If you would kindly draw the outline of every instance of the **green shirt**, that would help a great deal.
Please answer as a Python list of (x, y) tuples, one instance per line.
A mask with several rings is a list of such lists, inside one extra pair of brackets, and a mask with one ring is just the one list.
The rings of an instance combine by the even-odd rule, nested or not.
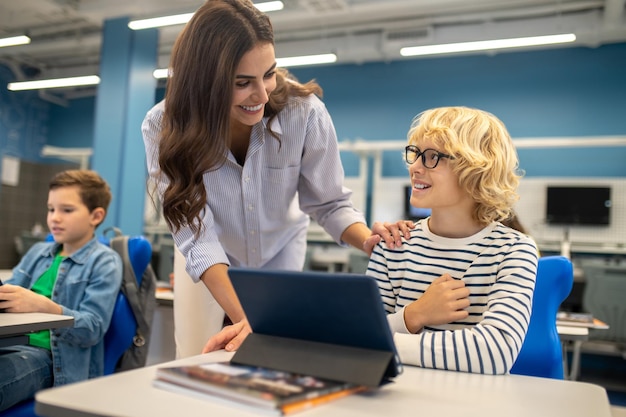
[[(31, 290), (36, 293), (51, 299), (52, 292), (57, 278), (58, 270), (62, 261), (66, 258), (57, 253), (52, 264), (48, 270), (42, 274), (40, 278), (36, 281)], [(36, 346), (50, 350), (50, 330), (44, 330), (42, 331), (36, 332), (29, 335), (29, 345)]]

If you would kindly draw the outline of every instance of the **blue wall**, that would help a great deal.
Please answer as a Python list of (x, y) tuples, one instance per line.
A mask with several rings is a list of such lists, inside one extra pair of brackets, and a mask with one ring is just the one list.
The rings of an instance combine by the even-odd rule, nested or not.
[(17, 93), (9, 91), (6, 87), (7, 82), (14, 81), (14, 74), (10, 68), (0, 65), (0, 154), (19, 158), (32, 162), (37, 162), (41, 160), (40, 154), (41, 148), (45, 144), (48, 137), (49, 104), (40, 99), (37, 92), (30, 91)]
[(50, 116), (48, 145), (63, 147), (84, 147), (88, 148), (93, 146), (94, 126), (95, 99), (92, 97), (70, 100), (67, 108), (56, 105), (51, 107)]
[[(519, 53), (504, 53), (493, 56), (449, 57), (352, 66), (317, 67), (294, 69), (293, 73), (303, 82), (314, 77), (324, 88), (324, 99), (335, 123), (339, 138), (390, 139), (404, 139), (412, 119), (418, 113), (431, 107), (457, 105), (476, 107), (492, 112), (505, 123), (513, 137), (542, 137), (626, 135), (626, 44), (614, 44), (595, 49), (571, 48)], [(626, 176), (626, 147), (614, 148), (544, 149), (521, 149), (519, 154), (522, 167), (528, 176)], [(397, 152), (384, 154), (383, 175), (404, 176), (406, 171)]]
[[(324, 100), (333, 118), (340, 140), (360, 138), (372, 140), (404, 140), (412, 118), (419, 112), (431, 107), (449, 105), (473, 106), (492, 112), (504, 121), (513, 137), (542, 137), (626, 135), (626, 42), (595, 48), (568, 48), (531, 52), (503, 53), (492, 56), (485, 55), (408, 60), (385, 63), (294, 68), (292, 72), (302, 81), (314, 78), (324, 87)], [(626, 177), (626, 147), (585, 148), (559, 149), (521, 149), (519, 153), (522, 167), (528, 176)], [(68, 108), (53, 107), (48, 142), (57, 146), (90, 147), (92, 142), (93, 106), (88, 99), (81, 99)], [(385, 152), (383, 175), (403, 177), (406, 173), (398, 152)], [(355, 176), (357, 159), (345, 155), (346, 173)]]

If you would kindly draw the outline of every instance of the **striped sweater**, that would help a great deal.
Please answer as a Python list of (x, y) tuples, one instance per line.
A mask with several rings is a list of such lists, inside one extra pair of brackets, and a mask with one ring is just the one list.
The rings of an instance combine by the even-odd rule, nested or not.
[[(382, 243), (377, 246), (371, 256), (367, 272), (377, 280), (397, 349), (403, 363), (431, 368), (490, 374), (504, 374), (509, 372), (521, 348), (529, 324), (538, 258), (536, 244), (531, 238), (499, 223), (493, 223), (475, 235), (460, 239), (443, 238), (430, 232), (426, 220), (421, 220), (411, 234), (410, 239), (397, 249), (387, 249)], [(448, 272), (454, 279), (462, 279), (470, 292), (469, 316), (462, 321), (424, 328), (416, 334), (409, 333), (404, 322), (404, 307), (421, 297), (433, 280)]]

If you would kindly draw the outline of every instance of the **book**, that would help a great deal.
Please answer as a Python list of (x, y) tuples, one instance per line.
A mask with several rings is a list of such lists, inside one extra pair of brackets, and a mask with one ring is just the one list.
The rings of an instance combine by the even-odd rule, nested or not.
[(310, 408), (365, 390), (365, 386), (319, 378), (301, 374), (259, 367), (235, 364), (228, 362), (219, 362), (196, 365), (157, 368), (154, 386), (176, 392), (212, 399), (218, 402), (264, 412), (273, 415), (286, 415)]
[(598, 319), (593, 317), (592, 313), (578, 313), (572, 312), (558, 311), (556, 321), (557, 325), (577, 327), (583, 327), (595, 329), (609, 329), (609, 325)]

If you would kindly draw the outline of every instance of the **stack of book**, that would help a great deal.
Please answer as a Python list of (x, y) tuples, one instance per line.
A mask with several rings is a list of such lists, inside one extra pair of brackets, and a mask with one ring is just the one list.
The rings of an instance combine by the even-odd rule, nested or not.
[(172, 391), (210, 399), (214, 401), (275, 415), (286, 415), (306, 409), (362, 391), (367, 390), (365, 386), (351, 383), (334, 381), (300, 374), (258, 367), (234, 364), (229, 362), (221, 362), (198, 365), (157, 368), (154, 386)]
[(595, 329), (608, 329), (610, 325), (598, 319), (593, 317), (592, 313), (582, 313), (559, 311), (557, 314), (556, 324), (560, 326), (583, 327)]

